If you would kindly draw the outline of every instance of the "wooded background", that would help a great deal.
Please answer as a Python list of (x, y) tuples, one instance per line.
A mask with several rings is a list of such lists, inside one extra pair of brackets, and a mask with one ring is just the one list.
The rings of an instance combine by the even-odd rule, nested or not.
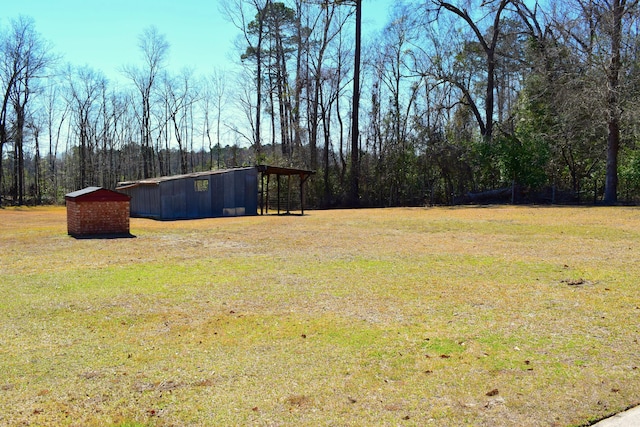
[(111, 83), (100, 70), (62, 62), (30, 17), (16, 17), (0, 32), (0, 204), (62, 203), (64, 194), (91, 185), (113, 188), (121, 181), (264, 163), (318, 171), (309, 182), (308, 203), (314, 207), (423, 205), (497, 201), (547, 203), (637, 203), (640, 199), (639, 99), (640, 83), (640, 44), (638, 0), (570, 0), (558, 3), (511, 0), (426, 1), (397, 3), (384, 30), (375, 37), (362, 40), (360, 12), (367, 0), (294, 0), (283, 2), (267, 0), (224, 0), (220, 9), (238, 29), (237, 68), (198, 76), (186, 71), (174, 75), (167, 70), (169, 42), (158, 27), (142, 28), (138, 41), (140, 63), (122, 67), (123, 86)]

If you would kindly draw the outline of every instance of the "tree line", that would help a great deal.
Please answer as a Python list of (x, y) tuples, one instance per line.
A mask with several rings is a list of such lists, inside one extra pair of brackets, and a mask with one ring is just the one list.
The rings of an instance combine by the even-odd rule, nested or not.
[(640, 198), (640, 151), (638, 147), (640, 71), (637, 52), (640, 47), (638, 0), (570, 0), (559, 3), (516, 0), (454, 1), (429, 0), (396, 4), (383, 31), (363, 37), (362, 8), (368, 8), (367, 0), (223, 0), (220, 9), (239, 31), (234, 71), (212, 70), (208, 76), (168, 72), (169, 43), (157, 27), (144, 28), (138, 39), (140, 64), (121, 67), (124, 85), (110, 83), (99, 70), (62, 63), (31, 19), (20, 16), (0, 31), (0, 201), (4, 204), (59, 203), (65, 193), (93, 184), (111, 189), (120, 181), (263, 163), (316, 170), (309, 183), (308, 202), (313, 206), (387, 206), (506, 201), (544, 203), (636, 203)]

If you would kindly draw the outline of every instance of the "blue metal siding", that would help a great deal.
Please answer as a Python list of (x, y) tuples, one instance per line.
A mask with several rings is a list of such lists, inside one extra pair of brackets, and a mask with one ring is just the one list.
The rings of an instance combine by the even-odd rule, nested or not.
[(247, 170), (245, 176), (244, 201), (245, 211), (245, 215), (257, 215), (258, 203), (258, 198), (259, 194), (258, 189), (258, 178), (257, 169)]
[(159, 184), (160, 190), (161, 216), (160, 219), (165, 219), (169, 220), (176, 219), (188, 219), (187, 214), (186, 195), (184, 189), (184, 180), (173, 180), (163, 182)]
[[(147, 217), (165, 220), (188, 219), (228, 216), (247, 215), (256, 215), (258, 203), (258, 173), (257, 168), (244, 168), (194, 176), (177, 177), (173, 179), (160, 180), (157, 184), (140, 184), (119, 190), (131, 196), (131, 212), (133, 216)], [(206, 191), (196, 191), (196, 184), (197, 180), (208, 180), (208, 187)]]
[(145, 186), (136, 187), (121, 189), (119, 191), (129, 195), (131, 197), (130, 206), (130, 211), (132, 216), (142, 217), (159, 218), (161, 217), (160, 203), (160, 194), (158, 186)]
[(212, 175), (210, 178), (211, 200), (211, 217), (219, 217), (223, 216), (224, 202), (224, 175), (221, 174), (217, 175)]

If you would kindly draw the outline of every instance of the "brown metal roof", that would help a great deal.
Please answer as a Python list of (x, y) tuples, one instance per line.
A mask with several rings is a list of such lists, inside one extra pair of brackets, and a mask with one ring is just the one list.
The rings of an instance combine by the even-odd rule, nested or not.
[[(118, 183), (116, 189), (124, 189), (142, 185), (158, 185), (163, 182), (188, 178), (195, 178), (204, 177), (217, 174), (221, 174), (236, 170), (243, 170), (252, 169), (252, 167), (245, 167), (243, 168), (237, 168), (209, 171), (196, 172), (187, 174), (150, 178), (134, 181), (126, 181)], [(302, 177), (306, 180), (309, 176), (315, 174), (315, 171), (294, 168), (290, 168), (264, 165), (260, 165), (256, 167), (261, 174), (272, 175), (289, 176), (298, 175)]]
[(309, 176), (315, 174), (315, 171), (293, 168), (281, 167), (265, 165), (257, 165), (258, 171), (264, 174), (269, 174), (287, 176), (296, 175), (305, 176)]
[(123, 189), (141, 185), (158, 185), (163, 182), (188, 178), (196, 178), (225, 173), (236, 170), (241, 170), (254, 169), (249, 167), (239, 168), (197, 172), (187, 174), (167, 176), (143, 179), (142, 180), (118, 182), (117, 189)]

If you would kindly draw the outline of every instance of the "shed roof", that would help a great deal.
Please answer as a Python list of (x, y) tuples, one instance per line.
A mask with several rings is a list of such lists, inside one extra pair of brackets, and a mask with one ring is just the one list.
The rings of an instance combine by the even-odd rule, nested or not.
[(66, 194), (65, 199), (69, 199), (73, 200), (80, 199), (95, 201), (125, 201), (130, 200), (130, 196), (122, 193), (100, 187), (92, 186)]

